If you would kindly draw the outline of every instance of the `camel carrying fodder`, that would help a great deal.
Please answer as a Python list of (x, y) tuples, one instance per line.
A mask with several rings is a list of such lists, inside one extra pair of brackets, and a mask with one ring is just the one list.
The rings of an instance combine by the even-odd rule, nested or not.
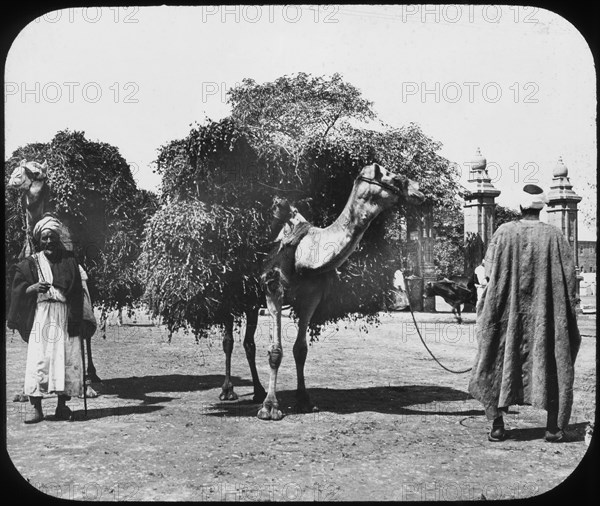
[(332, 224), (324, 228), (314, 227), (297, 216), (278, 237), (278, 244), (265, 263), (261, 276), (261, 283), (265, 293), (267, 306), (272, 318), (271, 343), (269, 353), (270, 378), (267, 395), (257, 415), (261, 420), (279, 420), (283, 417), (276, 395), (277, 374), (283, 357), (281, 313), (283, 304), (291, 304), (298, 319), (298, 333), (293, 349), (297, 375), (297, 402), (299, 411), (309, 411), (314, 409), (305, 387), (304, 366), (308, 349), (306, 336), (309, 325), (317, 307), (321, 304), (336, 271), (357, 248), (364, 234), (374, 219), (383, 211), (399, 203), (419, 204), (425, 199), (418, 189), (418, 185), (404, 176), (394, 174), (377, 164), (372, 164), (363, 168), (355, 180), (350, 196), (342, 212)]
[[(322, 128), (324, 122), (311, 120), (322, 117), (323, 107), (321, 78), (315, 88), (302, 76), (299, 80), (286, 78), (264, 86), (247, 82), (238, 90), (232, 90), (232, 116), (194, 127), (184, 139), (175, 140), (162, 147), (156, 162), (158, 174), (162, 177), (161, 196), (162, 207), (152, 225), (152, 239), (159, 242), (150, 247), (148, 234), (144, 246), (153, 259), (148, 273), (153, 312), (175, 328), (195, 327), (199, 324), (224, 326), (230, 312), (236, 320), (250, 307), (253, 322), (264, 301), (262, 293), (243, 293), (240, 280), (259, 280), (261, 267), (270, 248), (265, 244), (278, 236), (269, 232), (270, 210), (274, 194), (294, 203), (311, 224), (323, 227), (333, 222), (345, 206), (355, 178), (366, 165), (375, 161), (421, 183), (433, 204), (455, 194), (454, 175), (448, 162), (435, 153), (441, 146), (426, 137), (414, 123), (405, 128), (388, 128), (383, 132), (354, 127), (344, 121), (356, 117), (354, 103), (363, 113), (369, 107), (351, 85), (333, 80), (332, 108), (332, 122)], [(311, 340), (318, 339), (322, 325), (346, 319), (365, 318), (368, 323), (376, 322), (378, 313), (386, 307), (389, 285), (402, 241), (403, 227), (399, 217), (411, 211), (401, 206), (374, 219), (366, 231), (358, 251), (338, 269), (341, 275), (331, 277), (331, 296), (325, 296), (312, 317), (309, 332)], [(209, 223), (198, 222), (194, 212), (200, 203), (220, 212), (214, 215), (215, 223), (223, 223), (220, 214), (234, 213), (228, 229), (221, 227), (209, 249), (200, 247), (207, 231), (213, 233)], [(225, 261), (227, 271), (211, 269), (204, 283), (196, 283), (196, 273), (185, 263), (191, 250), (190, 263), (200, 270), (213, 264), (215, 258), (233, 258), (232, 251), (239, 251), (241, 263)], [(254, 363), (254, 340), (246, 331), (244, 342), (250, 364)], [(254, 400), (261, 403), (264, 390), (253, 373)], [(227, 365), (234, 340), (224, 338), (223, 342)], [(228, 239), (236, 233), (245, 238), (239, 248)], [(175, 243), (185, 254), (179, 258), (167, 249)], [(220, 398), (236, 398), (231, 386), (221, 392)], [(272, 218), (271, 230), (282, 227), (281, 216)], [(221, 249), (212, 256), (207, 253), (221, 242)], [(248, 220), (250, 213), (259, 214), (260, 220)], [(307, 90), (299, 99), (294, 89)], [(160, 290), (163, 283), (174, 290)], [(304, 129), (304, 124), (316, 127)], [(198, 317), (207, 313), (208, 319)]]
[[(47, 184), (48, 166), (45, 160), (43, 164), (23, 159), (11, 174), (7, 187), (21, 193), (21, 205), (25, 223), (25, 241), (17, 260), (21, 260), (35, 253), (33, 231), (35, 225), (40, 219), (51, 211), (50, 198), (50, 191)], [(91, 386), (90, 382), (100, 382), (92, 357), (91, 338), (95, 331), (96, 324), (87, 286), (84, 280), (84, 292), (86, 296), (84, 307), (86, 318), (83, 325), (84, 331), (83, 337), (86, 343), (87, 355), (87, 380), (86, 393), (87, 397), (98, 397), (97, 393)], [(69, 229), (64, 225), (60, 232), (60, 238), (62, 243), (67, 250), (72, 251), (73, 247), (72, 235)], [(21, 394), (17, 394), (14, 400), (27, 401), (26, 397)], [(9, 272), (8, 280), (12, 280), (12, 268)]]

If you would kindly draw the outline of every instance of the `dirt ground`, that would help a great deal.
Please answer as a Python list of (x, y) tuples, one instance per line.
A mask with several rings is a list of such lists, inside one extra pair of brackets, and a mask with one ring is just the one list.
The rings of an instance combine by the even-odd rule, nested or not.
[[(239, 401), (219, 402), (225, 359), (218, 334), (196, 344), (193, 337), (177, 333), (169, 344), (167, 332), (141, 312), (134, 321), (126, 318), (123, 326), (109, 325), (106, 339), (95, 335), (93, 344), (94, 360), (103, 383), (94, 385), (102, 396), (88, 400), (88, 419), (83, 419), (83, 399), (72, 399), (76, 421), (54, 421), (55, 398), (44, 399), (45, 421), (35, 425), (23, 424), (25, 404), (11, 401), (22, 385), (26, 347), (18, 335), (8, 331), (6, 344), (7, 414), (7, 449), (15, 468), (36, 488), (52, 496), (80, 500), (203, 500), (207, 501), (450, 500), (508, 499), (536, 496), (556, 487), (574, 471), (588, 449), (584, 442), (584, 429), (594, 417), (596, 377), (596, 315), (580, 315), (582, 345), (576, 366), (575, 396), (569, 443), (544, 443), (545, 413), (529, 407), (513, 407), (506, 420), (513, 437), (502, 443), (487, 442), (488, 425), (480, 405), (467, 394), (468, 374), (450, 374), (439, 367), (428, 355), (418, 337), (409, 313), (381, 314), (380, 325), (365, 327), (360, 324), (329, 326), (310, 348), (306, 366), (307, 388), (321, 411), (308, 414), (294, 414), (295, 371), (292, 353), (294, 324), (285, 318), (284, 357), (279, 376), (279, 399), (286, 415), (280, 422), (258, 420), (247, 363), (238, 331), (231, 367)], [(458, 326), (449, 313), (415, 314), (429, 348), (451, 369), (469, 368), (475, 353), (474, 314), (465, 314), (465, 324)], [(268, 383), (268, 317), (261, 317), (257, 340), (257, 362), (263, 386)]]

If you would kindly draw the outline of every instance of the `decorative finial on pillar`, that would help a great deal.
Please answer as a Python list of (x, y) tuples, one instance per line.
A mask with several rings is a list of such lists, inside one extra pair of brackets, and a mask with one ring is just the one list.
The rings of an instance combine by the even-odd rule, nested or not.
[(485, 169), (487, 164), (487, 160), (482, 156), (479, 146), (476, 151), (476, 153), (474, 157), (470, 163), (471, 169), (471, 171), (480, 171)]
[(557, 163), (553, 171), (553, 177), (556, 178), (568, 177), (568, 169), (564, 163), (561, 156), (559, 156)]
[(553, 182), (548, 193), (549, 205), (551, 207), (562, 201), (576, 203), (583, 199), (575, 193), (572, 188), (573, 188), (568, 176), (568, 169), (560, 156), (553, 170)]
[(475, 155), (469, 163), (470, 171), (468, 182), (469, 184), (467, 190), (474, 196), (471, 198), (476, 198), (477, 195), (481, 196), (484, 194), (496, 197), (501, 193), (493, 185), (486, 169), (487, 164), (487, 160), (481, 153), (480, 148), (477, 148)]

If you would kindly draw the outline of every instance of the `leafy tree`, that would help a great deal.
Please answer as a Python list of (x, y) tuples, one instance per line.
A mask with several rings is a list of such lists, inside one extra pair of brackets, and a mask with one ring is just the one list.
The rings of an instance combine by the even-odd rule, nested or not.
[[(465, 263), (466, 257), (469, 253), (469, 248), (475, 248), (482, 247), (473, 243), (474, 237), (464, 237), (464, 213), (459, 199), (450, 202), (446, 202), (435, 208), (434, 213), (435, 243), (434, 248), (435, 265), (437, 275), (446, 277), (465, 273)], [(504, 223), (521, 218), (521, 212), (497, 204), (494, 211), (495, 215), (495, 229)]]
[[(57, 133), (50, 143), (33, 143), (17, 149), (5, 163), (5, 184), (22, 159), (48, 163), (47, 183), (50, 189), (50, 204), (56, 214), (69, 228), (74, 239), (75, 254), (88, 273), (91, 296), (95, 303), (106, 310), (131, 304), (143, 294), (143, 287), (135, 269), (135, 262), (141, 250), (142, 236), (146, 219), (152, 214), (157, 204), (157, 199), (153, 194), (137, 188), (129, 167), (116, 148), (106, 143), (89, 141), (82, 132), (72, 132), (65, 130)], [(6, 191), (6, 253), (7, 267), (16, 260), (25, 239), (24, 214), (19, 202), (19, 193), (15, 191)]]
[(495, 225), (496, 229), (501, 225), (508, 222), (517, 220), (521, 218), (521, 212), (511, 208), (505, 207), (497, 204), (494, 211), (495, 213)]
[(330, 78), (314, 77), (304, 73), (299, 73), (292, 76), (284, 76), (270, 82), (259, 85), (253, 79), (246, 79), (228, 92), (228, 102), (232, 107), (232, 119), (238, 123), (245, 126), (258, 141), (255, 145), (260, 148), (259, 153), (275, 160), (281, 154), (291, 157), (296, 170), (310, 140), (316, 138), (324, 139), (350, 120), (363, 121), (374, 119), (375, 115), (372, 109), (372, 103), (362, 98), (359, 90), (345, 81), (336, 73)]
[(458, 199), (453, 202), (440, 206), (434, 210), (434, 228), (435, 232), (434, 253), (434, 260), (437, 277), (447, 277), (464, 274), (465, 264), (464, 260), (465, 256), (464, 217), (462, 206)]

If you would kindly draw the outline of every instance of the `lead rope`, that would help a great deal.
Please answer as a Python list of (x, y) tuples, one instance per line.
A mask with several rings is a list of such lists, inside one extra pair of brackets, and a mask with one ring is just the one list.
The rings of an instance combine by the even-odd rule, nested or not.
[(24, 258), (35, 253), (32, 235), (27, 223), (27, 213), (24, 204), (24, 197), (19, 199), (18, 210), (21, 216), (22, 224), (21, 228), (25, 235), (25, 246), (23, 251)]
[(471, 371), (472, 367), (462, 370), (454, 370), (447, 367), (439, 361), (431, 351), (425, 342), (418, 327), (416, 319), (414, 313), (410, 304), (410, 300), (407, 293), (408, 306), (418, 334), (421, 341), (424, 346), (432, 358), (445, 370), (451, 373), (456, 374), (463, 374)]

